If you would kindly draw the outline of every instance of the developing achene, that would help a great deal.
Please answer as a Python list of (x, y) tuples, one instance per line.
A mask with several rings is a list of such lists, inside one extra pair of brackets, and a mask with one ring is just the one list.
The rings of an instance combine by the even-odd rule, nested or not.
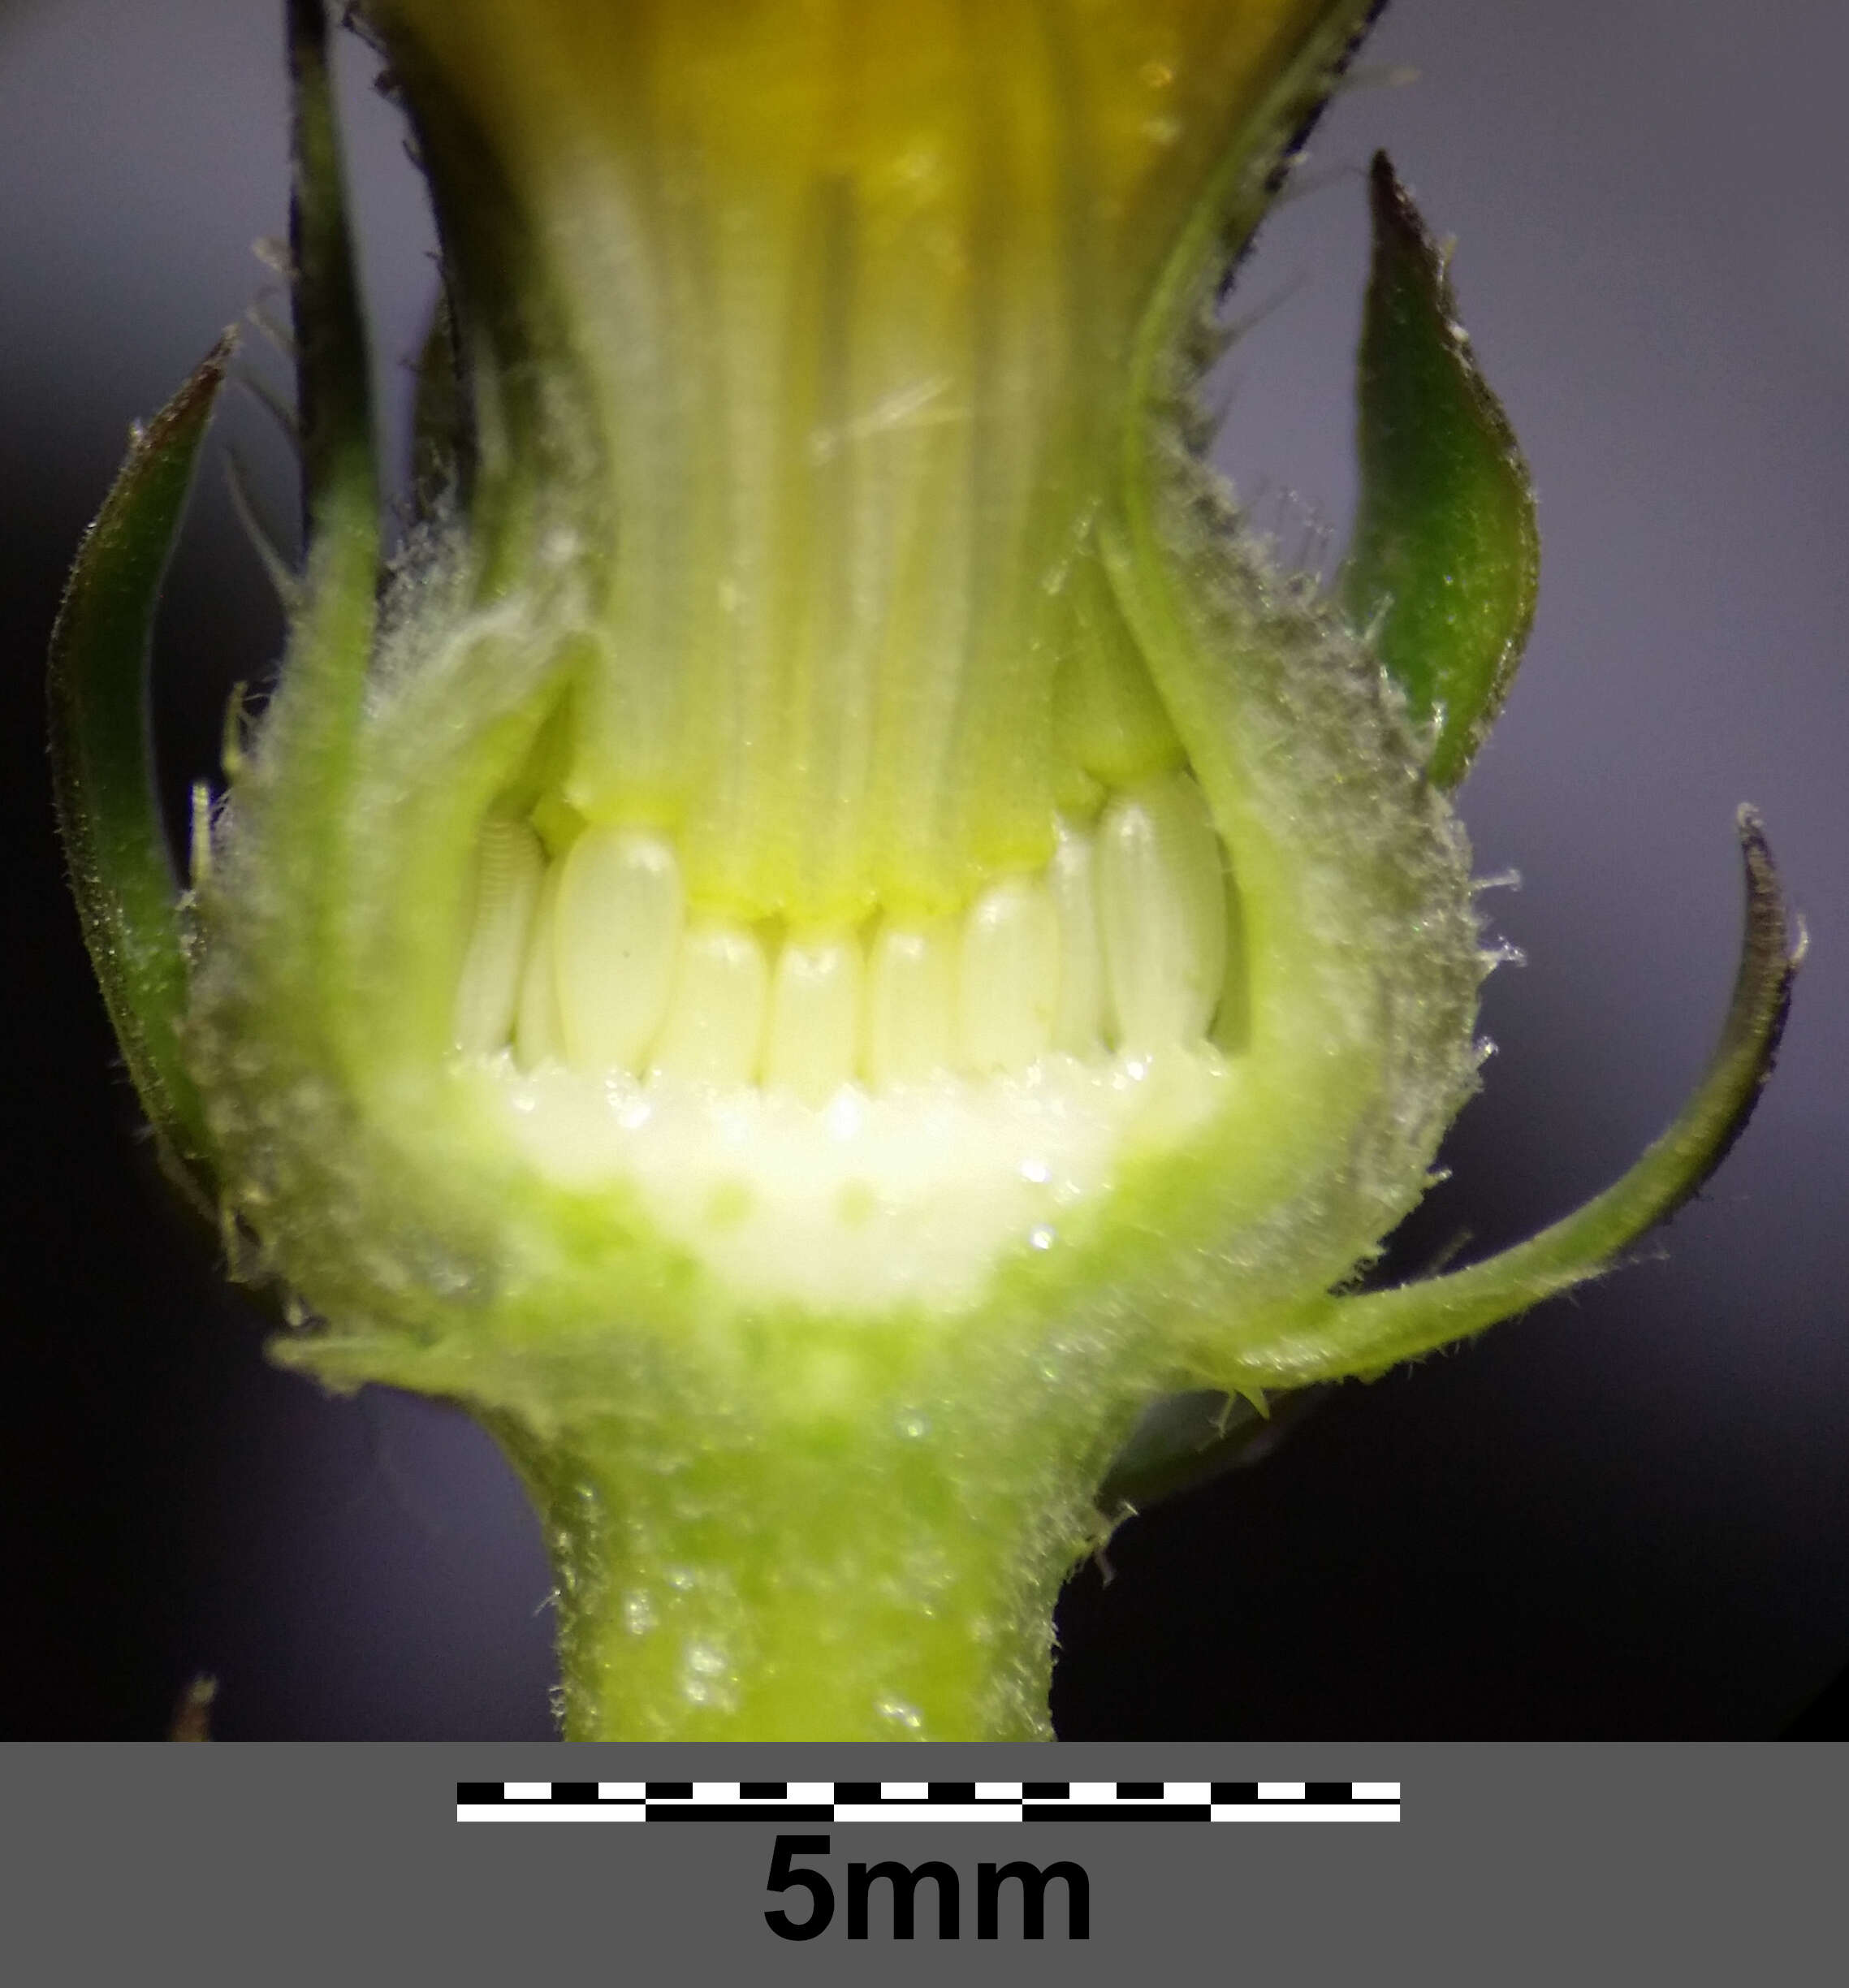
[(1169, 1140), (1218, 1107), (1233, 1070), (1210, 1039), (1228, 972), (1229, 879), (1200, 790), (1177, 771), (1108, 800), (1092, 828), (1065, 824), (1044, 871), (996, 878), (959, 914), (934, 918), (881, 914), (833, 934), (693, 910), (672, 841), (656, 832), (588, 827), (555, 859), (530, 825), (500, 817), (485, 825), (455, 1030), (460, 1053), (482, 1064), (491, 1096), (538, 1169), (588, 1187), (600, 1178), (634, 1181), (659, 1223), (741, 1291), (833, 1304), (966, 1298), (1013, 1238), (1051, 1249), (1067, 1210), (1104, 1188), (1123, 1150)]

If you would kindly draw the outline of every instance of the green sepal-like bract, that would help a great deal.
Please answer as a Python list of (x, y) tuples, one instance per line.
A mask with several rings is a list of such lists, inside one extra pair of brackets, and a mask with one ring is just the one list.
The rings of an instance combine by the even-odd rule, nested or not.
[(1467, 1267), (1387, 1290), (1330, 1296), (1251, 1339), (1241, 1348), (1238, 1385), (1290, 1386), (1347, 1376), (1367, 1376), (1482, 1330), (1611, 1269), (1639, 1238), (1691, 1199), (1717, 1168), (1744, 1126), (1771, 1071), (1805, 944), (1801, 927), (1794, 943), (1791, 923), (1757, 814), (1743, 807), (1738, 821), (1745, 878), (1744, 936), (1735, 985), (1717, 1049), (1701, 1080), (1670, 1126), (1616, 1184), (1527, 1242)]
[[(343, 567), (364, 567), (370, 589), (378, 562), (378, 498), (367, 349), (341, 165), (326, 11), (322, 0), (288, 0), (287, 18), (292, 102), (290, 269), (305, 533), (309, 566), (338, 559)], [(340, 584), (330, 577), (320, 582), (325, 590)]]
[(1341, 594), (1356, 625), (1369, 629), (1381, 663), (1405, 694), (1415, 724), (1433, 728), (1428, 776), (1447, 789), (1461, 780), (1508, 693), (1534, 613), (1540, 555), (1533, 499), (1527, 471), (1503, 409), (1481, 375), (1457, 317), (1443, 250), (1431, 236), (1383, 153), (1369, 175), (1374, 245), (1359, 360), (1359, 506)]
[(136, 434), (114, 487), (86, 536), (68, 582), (51, 644), (49, 684), (53, 768), (58, 823), (87, 944), (124, 1057), (150, 1122), (185, 1175), (202, 1192), (210, 1147), (202, 1104), (179, 1049), (179, 1027), (187, 1000), (187, 971), (178, 888), (158, 798), (148, 713), (148, 655), (161, 584), (234, 342), (227, 333), (166, 407)]

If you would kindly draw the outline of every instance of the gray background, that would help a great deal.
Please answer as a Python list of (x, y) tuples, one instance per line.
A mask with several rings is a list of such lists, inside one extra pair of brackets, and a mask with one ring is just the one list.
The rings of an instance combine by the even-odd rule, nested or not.
[[(1609, 1181), (1661, 1126), (1701, 1066), (1730, 988), (1739, 916), (1732, 810), (1756, 802), (1814, 939), (1779, 1075), (1736, 1156), (1654, 1259), (1457, 1355), (1329, 1400), (1264, 1463), (1139, 1520), (1069, 1593), (1056, 1711), (1067, 1737), (1759, 1737), (1782, 1731), (1849, 1657), (1849, 1350), (1843, 1186), (1849, 832), (1845, 806), (1849, 239), (1838, 96), (1849, 54), (1843, 11), (1793, 0), (1398, 0), (1235, 295), (1237, 314), (1263, 313), (1229, 362), (1225, 464), (1293, 547), (1315, 498), (1340, 545), (1350, 497), (1349, 369), (1366, 253), (1362, 168), (1385, 144), (1438, 231), (1455, 236), (1461, 308), (1535, 469), (1545, 546), (1540, 614), (1523, 678), (1462, 801), (1484, 871), (1524, 877), (1488, 904), (1529, 963), (1494, 977), (1484, 1020), (1500, 1050), (1447, 1155), (1455, 1171), (1402, 1247), (1414, 1268), (1467, 1230), (1479, 1247), (1515, 1239)], [(330, 1403), (261, 1364), (261, 1321), (221, 1294), (210, 1251), (160, 1200), (85, 974), (50, 840), (37, 677), (60, 570), (119, 460), (128, 420), (150, 412), (267, 279), (248, 250), (285, 219), (277, 6), (260, 0), (0, 0), (0, 631), (7, 659), (8, 1014), (6, 1190), (13, 1292), (1, 1395), (7, 1732), (54, 1737), (153, 1735), (191, 1670), (222, 1675), (220, 1731), (248, 1737), (544, 1737), (547, 1631), (536, 1532), (489, 1446), (446, 1412), (389, 1396)], [(162, 738), (174, 797), (211, 765), (223, 689), (274, 655), (278, 620), (210, 469), (165, 624)], [(396, 400), (430, 281), (419, 197), (387, 114), (356, 90), (382, 380)], [(224, 424), (268, 514), (287, 519), (288, 466), (260, 413), (245, 404)]]

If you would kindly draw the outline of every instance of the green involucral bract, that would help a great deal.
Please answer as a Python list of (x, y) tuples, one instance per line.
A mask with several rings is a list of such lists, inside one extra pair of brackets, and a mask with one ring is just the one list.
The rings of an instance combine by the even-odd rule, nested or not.
[[(311, 1319), (276, 1354), (338, 1388), (381, 1381), (460, 1402), (495, 1433), (533, 1491), (558, 1569), (565, 1730), (586, 1738), (1004, 1738), (1045, 1735), (1054, 1597), (1096, 1532), (1099, 1489), (1151, 1405), (1195, 1389), (1229, 1397), (1380, 1370), (1594, 1274), (1713, 1165), (1767, 1070), (1793, 961), (1773, 871), (1747, 817), (1748, 947), (1722, 1050), (1682, 1119), (1618, 1187), (1520, 1250), (1419, 1284), (1356, 1290), (1475, 1083), (1480, 944), (1464, 838), (1447, 797), (1503, 696), (1533, 607), (1533, 508), (1510, 429), (1455, 326), (1443, 261), (1383, 159), (1359, 377), (1363, 503), (1337, 597), (1277, 568), (1208, 467), (1196, 401), (1221, 287), (1372, 13), (1363, 0), (372, 0), (362, 11), (413, 123), (444, 249), (444, 297), (421, 370), (415, 521), (382, 566), (378, 480), (320, 0), (291, 0), (296, 174), (292, 238), (308, 549), (279, 683), (197, 834), (189, 890), (171, 888), (145, 764), (140, 681), (155, 590), (224, 349), (140, 439), (75, 573), (54, 660), (63, 816), (87, 935), (149, 1116), (247, 1254)], [(1133, 1489), (1185, 1463), (1156, 1420), (1109, 1480)]]

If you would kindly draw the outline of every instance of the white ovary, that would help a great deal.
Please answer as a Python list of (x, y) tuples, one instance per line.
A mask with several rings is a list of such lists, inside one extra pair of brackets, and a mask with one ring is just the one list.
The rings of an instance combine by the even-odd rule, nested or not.
[(470, 933), (457, 986), (454, 1018), (454, 1039), (464, 1052), (490, 1052), (505, 1044), (513, 1029), (534, 918), (546, 874), (543, 852), (537, 836), (525, 823), (498, 816), (486, 822), (478, 836)]
[(780, 950), (771, 979), (763, 1059), (763, 1084), (813, 1106), (823, 1104), (855, 1075), (860, 1046), (865, 972), (861, 946), (851, 935), (788, 939)]
[(1046, 871), (991, 879), (959, 915), (940, 920), (875, 918), (870, 931), (766, 936), (771, 928), (688, 914), (673, 845), (654, 832), (594, 826), (549, 868), (524, 826), (484, 841), (474, 933), (458, 999), (459, 1072), (541, 1173), (575, 1190), (618, 1191), (739, 1297), (870, 1312), (916, 1302), (944, 1307), (977, 1299), (999, 1260), (1057, 1248), (1091, 1198), (1109, 1191), (1139, 1156), (1171, 1149), (1208, 1119), (1233, 1110), (1244, 1066), (1207, 1041), (1228, 966), (1227, 865), (1200, 790), (1187, 774), (1169, 774), (1113, 797), (1089, 831), (1064, 822)]
[(671, 842), (657, 832), (594, 826), (581, 835), (564, 858), (553, 919), (552, 944), (557, 1004), (566, 1059), (588, 1074), (640, 1069), (667, 1012), (685, 916), (680, 869)]
[(1226, 875), (1223, 853), (1203, 796), (1191, 776), (1171, 772), (1112, 799), (1099, 820), (1096, 846), (1096, 892), (1107, 985), (1117, 1044), (1125, 1052), (1147, 1051), (1198, 1039), (1205, 1035), (1219, 1004), (1228, 964)]
[(866, 1081), (875, 1090), (927, 1082), (950, 1067), (954, 1044), (954, 1014), (957, 964), (955, 928), (944, 923), (912, 927), (883, 923), (874, 936), (868, 968), (862, 1068)]
[(1095, 843), (1091, 836), (1062, 823), (1054, 857), (1047, 871), (1048, 887), (1058, 919), (1060, 939), (1058, 990), (1052, 1031), (1053, 1048), (1081, 1057), (1099, 1053), (1103, 1045), (1105, 1012), (1104, 972), (1096, 902)]
[(690, 925), (683, 938), (667, 1013), (654, 1048), (654, 1066), (672, 1075), (719, 1086), (741, 1086), (752, 1083), (758, 1074), (767, 1012), (770, 972), (762, 942), (749, 929), (729, 923), (706, 923)]
[(985, 888), (965, 915), (959, 962), (957, 1012), (957, 1060), (963, 1068), (978, 1073), (1023, 1070), (1051, 1048), (1058, 990), (1061, 943), (1058, 915), (1048, 886), (1038, 877), (1018, 876), (1004, 879)]

